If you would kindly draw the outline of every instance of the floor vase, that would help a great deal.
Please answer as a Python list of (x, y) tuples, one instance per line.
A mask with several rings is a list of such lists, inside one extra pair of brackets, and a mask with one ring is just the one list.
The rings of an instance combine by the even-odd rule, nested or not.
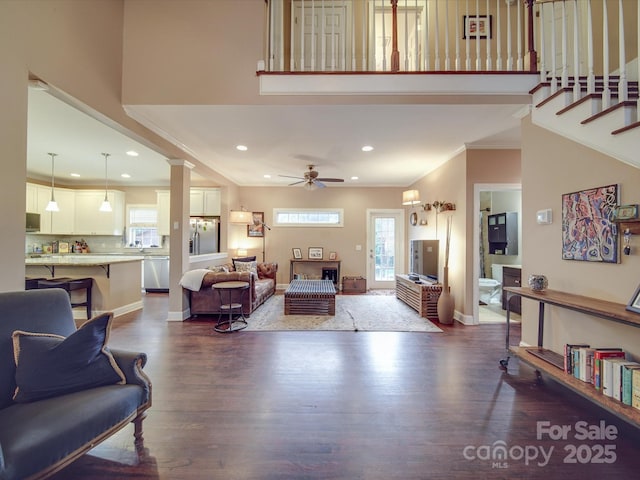
[(452, 324), (454, 316), (455, 302), (453, 295), (450, 293), (450, 289), (448, 281), (448, 267), (445, 267), (443, 277), (443, 287), (437, 303), (437, 309), (439, 322), (443, 324)]

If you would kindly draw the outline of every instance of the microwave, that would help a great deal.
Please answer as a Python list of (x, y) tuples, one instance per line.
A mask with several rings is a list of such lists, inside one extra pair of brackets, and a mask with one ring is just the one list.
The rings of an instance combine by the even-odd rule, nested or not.
[(40, 232), (40, 213), (32, 213), (26, 212), (26, 232)]

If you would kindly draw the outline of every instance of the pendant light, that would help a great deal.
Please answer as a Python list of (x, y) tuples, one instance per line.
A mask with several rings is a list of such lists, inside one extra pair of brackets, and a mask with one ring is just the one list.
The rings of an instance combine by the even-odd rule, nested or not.
[(45, 209), (47, 211), (56, 212), (60, 211), (58, 205), (54, 197), (54, 160), (57, 154), (53, 153), (48, 153), (51, 157), (51, 165), (52, 163), (51, 172), (52, 170), (51, 177), (51, 196), (49, 201)]
[(110, 155), (109, 153), (102, 153), (105, 159), (105, 194), (104, 199), (99, 209), (99, 211), (104, 212), (111, 212), (112, 208), (110, 203), (108, 199), (107, 193), (108, 183), (107, 185), (108, 180), (107, 173), (107, 160)]

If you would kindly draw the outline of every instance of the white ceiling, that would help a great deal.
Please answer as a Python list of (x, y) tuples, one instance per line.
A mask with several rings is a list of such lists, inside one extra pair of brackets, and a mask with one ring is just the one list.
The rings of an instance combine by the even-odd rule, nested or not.
[[(241, 186), (283, 186), (296, 180), (277, 175), (302, 176), (308, 164), (316, 165), (320, 177), (345, 178), (345, 184), (334, 183), (330, 186), (389, 186), (406, 187), (449, 159), (464, 148), (518, 148), (520, 144), (520, 121), (515, 115), (524, 105), (409, 105), (203, 106), (127, 106), (126, 112), (141, 123), (191, 154), (201, 162)], [(29, 89), (29, 103), (27, 165), (30, 176), (47, 180), (51, 174), (51, 161), (48, 152), (58, 153), (55, 164), (56, 183), (64, 184), (104, 184), (104, 152), (110, 153), (108, 164), (109, 185), (168, 185), (170, 170), (164, 156), (150, 149), (44, 91)], [(132, 149), (140, 153), (138, 157), (128, 157), (125, 152)], [(372, 145), (374, 150), (367, 153), (360, 150), (363, 145)], [(240, 143), (249, 149), (243, 153), (234, 147)], [(129, 173), (130, 179), (120, 178), (121, 173)], [(81, 178), (71, 178), (70, 173), (79, 173)]]

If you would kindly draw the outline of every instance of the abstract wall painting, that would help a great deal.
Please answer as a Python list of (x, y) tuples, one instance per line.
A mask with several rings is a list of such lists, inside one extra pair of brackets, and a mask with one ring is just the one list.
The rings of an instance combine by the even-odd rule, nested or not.
[(611, 221), (611, 213), (619, 202), (619, 186), (615, 184), (580, 191), (562, 195), (562, 258), (568, 260), (614, 263), (618, 263), (618, 237), (616, 225)]

